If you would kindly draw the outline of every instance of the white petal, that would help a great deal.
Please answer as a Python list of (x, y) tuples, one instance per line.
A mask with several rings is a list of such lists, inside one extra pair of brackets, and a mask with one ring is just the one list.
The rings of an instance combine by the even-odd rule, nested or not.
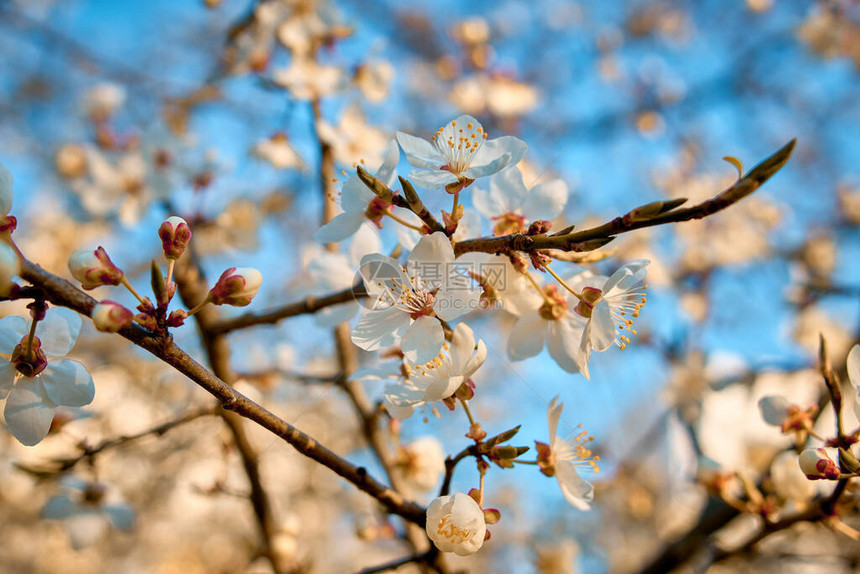
[(44, 353), (48, 356), (65, 356), (75, 344), (82, 325), (82, 319), (77, 313), (69, 309), (58, 307), (53, 307), (48, 311), (44, 320), (39, 322), (36, 329), (36, 334), (40, 339)]
[(410, 320), (409, 315), (393, 307), (388, 309), (375, 309), (365, 312), (352, 332), (351, 341), (364, 350), (373, 351), (396, 344), (408, 326)]
[(51, 497), (42, 509), (41, 516), (47, 519), (64, 519), (76, 513), (79, 506), (66, 495), (56, 495)]
[(0, 319), (0, 353), (11, 355), (15, 347), (20, 343), (22, 338), (27, 335), (29, 330), (28, 321), (21, 316), (11, 315)]
[(517, 164), (523, 157), (527, 149), (525, 142), (513, 136), (506, 136), (486, 141), (474, 156), (471, 167), (463, 173), (466, 178), (475, 179), (495, 173), (508, 166)]
[(547, 331), (547, 321), (542, 318), (536, 312), (524, 315), (515, 324), (509, 336), (507, 349), (511, 359), (515, 361), (522, 360), (539, 354), (543, 347)]
[(598, 351), (604, 351), (614, 344), (616, 336), (615, 325), (611, 316), (611, 310), (608, 302), (604, 299), (598, 302), (593, 308), (592, 312), (592, 316), (589, 322), (591, 327), (589, 335), (591, 347)]
[(338, 215), (318, 229), (313, 235), (313, 240), (323, 243), (336, 243), (346, 239), (354, 234), (366, 220), (364, 212), (354, 212), (346, 211)]
[(71, 546), (76, 550), (80, 550), (94, 544), (106, 535), (109, 525), (104, 516), (89, 509), (83, 509), (82, 513), (75, 514), (66, 520), (66, 527), (69, 537)]
[(562, 492), (568, 502), (575, 507), (581, 510), (590, 510), (590, 503), (593, 499), (593, 486), (579, 476), (573, 464), (565, 461), (561, 461), (556, 464), (556, 477)]
[(470, 326), (465, 323), (459, 323), (454, 329), (450, 345), (449, 356), (453, 370), (456, 374), (462, 371), (474, 353), (475, 343), (474, 333)]
[(564, 405), (558, 402), (558, 397), (555, 397), (548, 406), (547, 415), (549, 431), (550, 444), (554, 443), (557, 432), (557, 427)]
[(442, 400), (451, 396), (460, 386), (465, 380), (464, 376), (459, 375), (450, 377), (436, 377), (427, 387), (423, 398), (426, 402)]
[(473, 197), (473, 204), (482, 214), (489, 218), (510, 212), (516, 212), (520, 207), (527, 191), (522, 179), (522, 175), (519, 169), (515, 167), (509, 167), (494, 175), (490, 180), (489, 191), (485, 191), (484, 188), (476, 188)]
[(645, 277), (647, 273), (646, 267), (651, 261), (642, 258), (624, 265), (611, 275), (603, 287), (606, 297), (611, 296), (615, 292), (626, 291)]
[(445, 170), (431, 170), (427, 171), (417, 170), (411, 170), (409, 177), (413, 184), (426, 189), (436, 189), (452, 183), (459, 181), (457, 176), (450, 172)]
[(786, 417), (789, 406), (789, 402), (785, 397), (777, 395), (769, 395), (761, 398), (758, 402), (758, 406), (764, 421), (768, 424), (774, 426), (781, 426)]
[(580, 373), (583, 362), (581, 343), (584, 332), (583, 326), (568, 320), (563, 319), (550, 322), (550, 331), (547, 340), (547, 347), (550, 355), (562, 369), (570, 373)]
[(435, 318), (423, 316), (417, 319), (406, 331), (401, 341), (401, 348), (406, 358), (413, 363), (422, 364), (436, 357), (442, 348), (444, 341), (444, 331), (439, 321)]
[(55, 359), (50, 361), (47, 367), (39, 376), (49, 399), (56, 405), (79, 407), (91, 403), (94, 397), (95, 390), (92, 377), (82, 363), (70, 359)]
[(361, 180), (358, 176), (351, 176), (345, 181), (341, 191), (341, 206), (345, 212), (357, 212), (364, 213), (367, 209), (369, 204), (376, 196)]
[(18, 372), (14, 367), (10, 361), (0, 358), (0, 399), (5, 398), (12, 389)]
[(328, 291), (344, 289), (354, 284), (355, 280), (361, 276), (356, 272), (352, 271), (349, 260), (344, 254), (326, 252), (316, 256), (307, 266), (307, 271), (310, 276), (315, 287), (321, 290)]
[(135, 519), (135, 510), (126, 504), (105, 505), (104, 511), (109, 521), (116, 528), (125, 531), (129, 531), (134, 527)]
[(437, 316), (445, 321), (451, 321), (479, 308), (481, 292), (470, 285), (466, 286), (455, 286), (443, 287), (437, 294), (434, 304), (434, 310)]
[(336, 326), (341, 323), (349, 321), (355, 316), (359, 309), (358, 303), (354, 302), (350, 302), (344, 304), (328, 307), (321, 310), (314, 314), (314, 319), (317, 325), (324, 328), (331, 328)]
[(400, 159), (400, 153), (397, 140), (392, 139), (386, 146), (383, 152), (383, 162), (375, 174), (377, 178), (390, 187), (394, 183), (397, 165)]
[(55, 407), (47, 403), (38, 380), (34, 378), (21, 378), (10, 393), (7, 399), (5, 410), (6, 427), (23, 445), (30, 446), (38, 444), (48, 433), (55, 411)]
[(368, 223), (360, 226), (351, 243), (348, 251), (350, 260), (355, 267), (357, 267), (362, 258), (366, 255), (381, 252), (382, 246), (379, 234), (372, 224)]
[(415, 167), (425, 169), (437, 169), (445, 165), (445, 160), (434, 146), (426, 140), (403, 132), (397, 132), (396, 137), (397, 141), (405, 154), (409, 164)]
[(563, 210), (568, 198), (567, 187), (563, 181), (558, 179), (542, 184), (536, 185), (529, 190), (522, 203), (521, 214), (525, 217), (527, 222), (538, 220), (551, 220), (557, 217)]
[(433, 289), (442, 285), (443, 281), (454, 269), (454, 253), (449, 238), (442, 232), (436, 232), (430, 235), (423, 236), (409, 255), (406, 265), (407, 271), (410, 276), (417, 275)]

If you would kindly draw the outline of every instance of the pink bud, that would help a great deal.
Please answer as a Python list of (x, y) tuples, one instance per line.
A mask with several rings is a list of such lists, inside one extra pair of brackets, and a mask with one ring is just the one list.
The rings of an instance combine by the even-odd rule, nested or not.
[(162, 242), (163, 251), (167, 259), (178, 259), (183, 254), (186, 247), (191, 238), (191, 231), (186, 221), (178, 216), (171, 216), (164, 221), (158, 230), (158, 234)]
[(100, 246), (96, 251), (85, 250), (79, 251), (71, 255), (67, 264), (72, 274), (82, 285), (83, 289), (88, 290), (104, 285), (119, 285), (124, 276), (124, 272), (113, 264), (104, 248)]
[(838, 479), (840, 475), (840, 471), (836, 463), (834, 462), (823, 448), (817, 448), (815, 449), (807, 449), (802, 452), (799, 457), (800, 468), (809, 479), (814, 480), (823, 479), (834, 480)]
[(105, 300), (95, 305), (91, 313), (91, 317), (94, 325), (98, 331), (114, 333), (133, 322), (134, 314), (128, 309), (118, 303), (109, 300)]
[(223, 273), (216, 284), (209, 292), (209, 300), (216, 305), (225, 304), (235, 306), (247, 306), (256, 294), (262, 282), (262, 274), (254, 268), (230, 268)]

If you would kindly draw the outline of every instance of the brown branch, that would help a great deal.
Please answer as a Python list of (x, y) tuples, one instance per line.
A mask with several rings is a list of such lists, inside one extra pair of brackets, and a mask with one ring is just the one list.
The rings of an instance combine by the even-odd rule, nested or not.
[[(544, 249), (554, 249), (577, 252), (589, 251), (604, 244), (619, 234), (647, 227), (704, 218), (726, 208), (751, 194), (783, 167), (790, 157), (797, 140), (793, 140), (756, 166), (734, 184), (716, 196), (692, 207), (671, 209), (661, 213), (657, 204), (641, 207), (601, 225), (590, 229), (558, 235), (536, 235), (515, 234), (498, 237), (486, 237), (463, 241), (455, 245), (456, 256), (472, 251), (509, 254), (516, 251), (527, 252)], [(653, 215), (643, 213), (646, 208), (659, 211)]]
[(260, 313), (249, 312), (231, 319), (224, 319), (213, 322), (209, 329), (213, 335), (225, 334), (232, 331), (265, 324), (274, 324), (283, 319), (305, 314), (311, 314), (330, 306), (359, 300), (368, 296), (363, 284), (359, 282), (349, 288), (319, 297), (310, 296), (301, 301), (288, 304), (272, 310)]
[[(136, 325), (131, 325), (121, 330), (119, 334), (181, 372), (217, 399), (224, 408), (253, 421), (285, 441), (301, 453), (328, 468), (380, 502), (387, 510), (419, 525), (423, 525), (425, 521), (425, 510), (372, 477), (365, 468), (357, 466), (340, 457), (317, 441), (237, 391), (202, 366), (181, 349), (175, 345), (170, 335), (151, 333)], [(48, 301), (53, 304), (70, 308), (88, 317), (97, 301), (65, 280), (50, 273), (27, 260), (22, 260), (22, 278), (42, 288)]]
[(48, 462), (56, 466), (51, 468), (22, 465), (16, 465), (22, 470), (36, 476), (44, 476), (63, 473), (71, 469), (83, 460), (92, 458), (104, 451), (149, 436), (155, 435), (160, 436), (175, 428), (205, 416), (210, 416), (216, 414), (216, 408), (204, 408), (187, 412), (179, 417), (170, 420), (134, 434), (127, 434), (104, 440), (95, 446), (90, 446), (82, 442), (79, 446), (83, 453), (74, 457), (56, 458)]

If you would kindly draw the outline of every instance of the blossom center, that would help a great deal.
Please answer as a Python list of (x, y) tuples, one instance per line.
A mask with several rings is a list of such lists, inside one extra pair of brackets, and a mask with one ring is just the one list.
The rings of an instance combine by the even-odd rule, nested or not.
[(465, 127), (457, 125), (456, 119), (447, 126), (439, 129), (432, 138), (436, 148), (446, 161), (446, 165), (441, 168), (459, 176), (468, 169), (475, 155), (482, 145), (487, 136), (482, 127), (469, 122)]
[(450, 515), (447, 515), (442, 518), (437, 527), (437, 534), (446, 539), (450, 542), (456, 544), (462, 543), (472, 538), (476, 533), (475, 529), (460, 528), (453, 523)]
[(366, 211), (365, 212), (366, 217), (381, 229), (382, 227), (381, 219), (391, 210), (391, 203), (375, 196), (374, 199), (369, 203)]
[(546, 320), (560, 320), (565, 314), (568, 308), (567, 302), (564, 296), (560, 293), (556, 285), (552, 284), (544, 287), (543, 289), (545, 301), (538, 310), (540, 316)]
[(434, 316), (435, 295), (438, 289), (428, 289), (422, 279), (416, 275), (407, 276), (408, 282), (400, 282), (395, 279), (377, 283), (386, 288), (377, 301), (385, 306), (392, 306), (408, 313), (413, 320), (423, 316)]
[(25, 336), (19, 344), (14, 349), (11, 357), (11, 361), (15, 369), (24, 376), (29, 378), (37, 375), (46, 369), (48, 363), (47, 358), (41, 347), (41, 342), (38, 337), (33, 337), (32, 343), (28, 345), (29, 336)]
[(525, 223), (525, 219), (523, 216), (510, 212), (497, 216), (490, 218), (496, 222), (493, 229), (494, 236), (502, 236), (511, 234), (524, 232), (526, 228)]

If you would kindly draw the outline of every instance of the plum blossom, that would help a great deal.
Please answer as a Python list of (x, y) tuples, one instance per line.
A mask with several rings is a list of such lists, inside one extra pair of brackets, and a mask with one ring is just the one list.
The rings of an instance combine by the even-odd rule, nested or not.
[(551, 357), (564, 370), (571, 373), (582, 373), (586, 378), (590, 378), (587, 362), (587, 356), (583, 354), (581, 343), (584, 335), (585, 323), (583, 318), (570, 310), (579, 302), (572, 294), (565, 294), (554, 284), (542, 286), (539, 293), (533, 288), (507, 298), (505, 309), (519, 317), (510, 334), (507, 347), (509, 357), (516, 362), (538, 355), (544, 347), (545, 343)]
[(0, 397), (6, 397), (5, 418), (7, 428), (23, 445), (32, 446), (38, 443), (47, 435), (57, 406), (79, 407), (89, 404), (93, 399), (95, 391), (93, 379), (84, 366), (76, 360), (61, 358), (68, 353), (75, 343), (82, 324), (80, 317), (72, 311), (61, 308), (54, 308), (37, 324), (31, 347), (28, 343), (30, 328), (26, 319), (19, 316), (10, 316), (0, 319), (0, 355), (7, 359), (0, 366)]
[(104, 484), (86, 481), (74, 476), (68, 476), (61, 479), (64, 492), (51, 497), (42, 509), (42, 518), (63, 520), (73, 548), (80, 549), (91, 545), (103, 537), (110, 526), (125, 531), (132, 530), (135, 520), (135, 513), (132, 507), (110, 494)]
[(437, 548), (444, 552), (453, 552), (461, 556), (465, 556), (473, 554), (481, 548), (486, 536), (486, 523), (483, 510), (471, 496), (458, 492), (453, 495), (436, 498), (427, 508), (426, 532)]
[(435, 358), (442, 348), (444, 340), (443, 329), (439, 319), (446, 321), (453, 320), (476, 308), (480, 294), (468, 278), (458, 274), (454, 264), (454, 252), (449, 240), (441, 231), (422, 238), (408, 257), (405, 268), (397, 260), (378, 254), (371, 254), (362, 258), (360, 272), (373, 303), (373, 308), (365, 312), (352, 333), (352, 341), (361, 348), (370, 351), (393, 345), (399, 341), (406, 358), (419, 365)]
[(506, 136), (489, 140), (481, 124), (472, 116), (462, 115), (438, 130), (432, 138), (432, 142), (398, 131), (396, 137), (410, 164), (419, 169), (410, 171), (410, 177), (415, 184), (428, 189), (436, 189), (444, 186), (449, 193), (456, 193), (479, 178), (491, 175), (510, 165), (516, 165), (525, 154), (527, 147), (523, 141), (513, 136)]
[(426, 492), (432, 490), (437, 484), (445, 469), (445, 454), (441, 443), (433, 436), (423, 436), (400, 447), (395, 463), (395, 469), (408, 485), (419, 492)]
[[(341, 193), (341, 207), (345, 210), (323, 226), (314, 233), (313, 238), (317, 241), (325, 243), (332, 243), (342, 241), (356, 233), (362, 224), (368, 219), (381, 228), (381, 218), (392, 208), (391, 204), (378, 197), (356, 176), (350, 176), (344, 184)], [(392, 185), (396, 177), (395, 171), (400, 155), (396, 142), (392, 141), (386, 146), (383, 156), (383, 162), (374, 176), (388, 186)]]
[(280, 170), (287, 169), (307, 170), (307, 164), (289, 143), (286, 134), (279, 132), (271, 136), (256, 143), (251, 150), (251, 155), (269, 163), (275, 168)]
[(493, 230), (496, 236), (525, 232), (529, 222), (540, 220), (552, 220), (560, 214), (567, 202), (567, 188), (565, 183), (558, 179), (526, 188), (519, 168), (513, 166), (504, 169), (491, 177), (489, 181), (489, 189), (477, 186), (473, 194), (473, 200), (475, 207), (481, 214), (495, 222)]
[(831, 480), (837, 480), (841, 474), (838, 466), (829, 455), (824, 448), (810, 448), (802, 451), (798, 460), (800, 467), (808, 479), (815, 480), (824, 479)]
[(414, 409), (428, 402), (443, 400), (451, 396), (464, 383), (469, 383), (473, 374), (483, 365), (487, 355), (487, 349), (483, 341), (478, 340), (476, 345), (473, 330), (463, 322), (456, 326), (450, 343), (444, 343), (442, 352), (432, 359), (422, 364), (416, 364), (406, 360), (397, 375), (406, 375), (394, 383), (386, 385), (384, 393), (384, 404), (390, 415), (395, 418), (401, 419), (410, 417)]
[(646, 300), (644, 290), (648, 287), (640, 284), (646, 273), (645, 267), (651, 262), (643, 259), (625, 264), (608, 278), (585, 272), (579, 274), (567, 282), (569, 287), (581, 295), (573, 310), (587, 321), (581, 343), (581, 353), (587, 363), (591, 349), (603, 351), (616, 344), (623, 349), (629, 342), (629, 338), (618, 331), (626, 329), (633, 334), (637, 332), (632, 329), (633, 319), (637, 317)]
[(563, 408), (563, 403), (558, 403), (557, 397), (550, 403), (547, 414), (549, 427), (550, 443), (546, 444), (536, 441), (536, 446), (538, 453), (538, 463), (543, 474), (556, 477), (563, 494), (569, 503), (580, 510), (589, 510), (593, 495), (593, 486), (578, 475), (577, 466), (585, 467), (594, 472), (599, 472), (598, 459), (587, 446), (593, 439), (585, 430), (581, 430), (571, 438), (564, 440), (557, 436), (557, 427)]

